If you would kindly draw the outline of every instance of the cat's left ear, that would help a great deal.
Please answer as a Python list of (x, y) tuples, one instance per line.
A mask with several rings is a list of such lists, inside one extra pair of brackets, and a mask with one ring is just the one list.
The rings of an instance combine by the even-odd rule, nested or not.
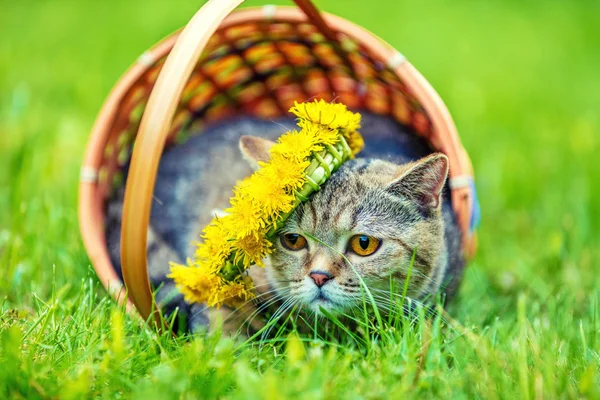
[(239, 146), (241, 152), (244, 157), (254, 169), (258, 169), (258, 162), (266, 162), (270, 159), (270, 154), (269, 152), (271, 148), (275, 143), (269, 140), (258, 137), (245, 135), (240, 138)]
[(448, 175), (449, 169), (449, 161), (447, 156), (441, 153), (436, 153), (419, 160), (412, 165), (406, 170), (388, 186), (388, 190), (397, 195), (407, 197), (416, 202), (419, 207), (424, 210), (436, 210), (440, 208), (442, 191)]

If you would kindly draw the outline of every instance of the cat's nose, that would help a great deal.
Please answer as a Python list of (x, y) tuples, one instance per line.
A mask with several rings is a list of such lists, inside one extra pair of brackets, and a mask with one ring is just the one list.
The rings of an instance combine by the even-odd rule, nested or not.
[(309, 275), (313, 280), (318, 287), (321, 287), (328, 281), (332, 278), (330, 274), (325, 272), (318, 271), (316, 272), (311, 272)]

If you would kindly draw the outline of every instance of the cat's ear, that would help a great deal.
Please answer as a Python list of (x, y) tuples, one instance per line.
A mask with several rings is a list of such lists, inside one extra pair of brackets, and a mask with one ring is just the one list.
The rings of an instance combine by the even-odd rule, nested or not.
[(240, 150), (243, 156), (250, 164), (256, 170), (259, 162), (267, 162), (270, 157), (269, 149), (276, 143), (259, 137), (243, 135), (245, 136), (241, 136), (239, 144)]
[(421, 209), (426, 210), (435, 210), (440, 208), (442, 191), (449, 171), (449, 161), (446, 155), (439, 153), (435, 153), (414, 163), (389, 185), (388, 190), (395, 194), (409, 198), (416, 202)]

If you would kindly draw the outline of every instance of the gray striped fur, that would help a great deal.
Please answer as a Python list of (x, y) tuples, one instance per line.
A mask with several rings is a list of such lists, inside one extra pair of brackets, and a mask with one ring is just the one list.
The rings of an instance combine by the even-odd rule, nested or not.
[[(459, 281), (463, 266), (460, 248), (460, 235), (446, 189), (442, 197), (441, 213), (436, 223), (415, 223), (424, 217), (390, 194), (380, 198), (371, 196), (381, 190), (373, 186), (385, 176), (389, 178), (403, 165), (433, 153), (426, 142), (388, 118), (364, 113), (361, 131), (366, 139), (366, 147), (360, 156), (365, 157), (345, 164), (311, 200), (299, 209), (289, 221), (287, 229), (300, 222), (299, 217), (310, 213), (310, 209), (318, 210), (316, 235), (329, 243), (337, 243), (335, 226), (349, 222), (358, 209), (369, 210), (381, 201), (390, 201), (378, 214), (372, 214), (371, 226), (379, 232), (398, 235), (406, 244), (406, 248), (396, 247), (398, 255), (391, 263), (392, 248), (381, 253), (398, 271), (396, 275), (401, 283), (409, 247), (421, 242), (418, 252), (422, 271), (430, 271), (423, 277), (411, 279), (410, 293), (421, 298), (434, 293), (452, 294)], [(155, 188), (148, 247), (149, 273), (153, 286), (159, 289), (156, 297), (162, 301), (167, 314), (178, 308), (193, 329), (206, 325), (211, 316), (202, 305), (191, 306), (185, 303), (168, 278), (168, 261), (182, 262), (192, 254), (202, 228), (209, 222), (215, 209), (223, 209), (227, 207), (232, 188), (236, 182), (251, 173), (252, 169), (239, 153), (238, 144), (241, 136), (251, 134), (274, 140), (284, 132), (294, 128), (295, 122), (289, 118), (267, 121), (243, 117), (208, 129), (184, 143), (165, 151), (161, 160)], [(121, 189), (109, 202), (106, 221), (107, 241), (112, 262), (120, 274), (120, 232), (123, 191)], [(252, 273), (260, 292), (264, 292), (275, 277), (275, 267), (264, 269), (253, 268)], [(376, 275), (389, 274), (390, 268), (377, 269), (374, 260), (368, 268), (367, 262), (358, 262), (369, 274), (367, 281), (376, 286)], [(435, 237), (441, 251), (421, 243), (427, 237)], [(432, 235), (421, 227), (436, 226), (436, 233)], [(289, 268), (299, 264), (297, 260), (291, 259)], [(306, 219), (302, 223), (312, 227), (312, 221)], [(351, 282), (346, 290), (353, 290), (355, 282)], [(275, 255), (272, 261), (280, 260), (281, 256)], [(413, 237), (406, 231), (409, 227)]]

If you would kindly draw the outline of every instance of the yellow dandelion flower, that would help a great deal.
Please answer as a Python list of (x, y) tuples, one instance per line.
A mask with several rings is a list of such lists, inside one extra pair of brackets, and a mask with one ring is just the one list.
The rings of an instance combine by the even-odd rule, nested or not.
[(355, 131), (350, 131), (347, 136), (345, 134), (345, 137), (349, 146), (352, 151), (352, 155), (354, 156), (361, 151), (364, 147), (364, 141), (362, 137), (359, 133)]
[(246, 281), (225, 283), (221, 288), (217, 296), (215, 296), (216, 305), (218, 306), (224, 304), (235, 307), (238, 307), (245, 302), (255, 297), (254, 293), (252, 292), (253, 286), (249, 277), (247, 277), (250, 282)]
[(215, 274), (203, 268), (190, 267), (171, 263), (171, 274), (167, 276), (173, 279), (179, 289), (184, 296), (185, 301), (192, 303), (204, 303), (208, 302), (213, 292), (222, 286), (222, 278)]
[(247, 187), (244, 186), (239, 188), (234, 197), (231, 201), (232, 207), (225, 210), (226, 212), (230, 213), (232, 232), (235, 232), (235, 237), (243, 237), (257, 232), (264, 227), (264, 220), (261, 211), (260, 205), (255, 202), (254, 199), (247, 194)]
[(228, 223), (232, 222), (230, 215), (223, 218), (215, 218), (210, 224), (205, 227), (201, 236), (204, 240), (198, 246), (196, 250), (196, 259), (211, 260), (218, 264), (220, 264), (226, 259), (230, 252), (231, 248), (231, 231)]
[[(336, 146), (342, 157), (342, 162), (352, 157), (365, 145), (357, 130), (360, 126), (360, 115), (348, 111), (343, 104), (329, 104), (321, 100), (302, 104), (297, 103), (289, 110), (298, 117), (299, 131), (289, 132), (281, 137), (271, 150), (271, 156), (268, 162), (259, 163), (260, 169), (235, 186), (230, 208), (226, 209), (228, 216), (214, 219), (204, 230), (201, 236), (203, 240), (197, 247), (195, 262), (188, 261), (188, 266), (171, 264), (171, 275), (187, 302), (196, 302), (218, 307), (224, 304), (238, 305), (254, 296), (252, 279), (243, 274), (252, 264), (263, 266), (263, 260), (272, 250), (272, 236), (297, 204), (310, 196), (317, 188), (308, 184), (307, 176), (311, 163), (319, 162), (316, 152), (324, 157), (331, 152), (328, 146)], [(310, 171), (312, 180), (321, 184), (325, 178), (318, 168)], [(343, 136), (348, 145), (340, 147)]]
[(314, 151), (319, 151), (314, 148), (317, 147), (322, 147), (316, 143), (316, 137), (312, 135), (308, 135), (304, 132), (292, 131), (285, 134), (279, 138), (277, 143), (271, 148), (271, 155), (280, 155), (286, 158), (290, 158), (297, 161), (304, 161)]
[(233, 244), (234, 249), (236, 249), (234, 257), (234, 263), (239, 263), (246, 269), (251, 266), (254, 265), (264, 266), (263, 260), (272, 250), (272, 243), (266, 238), (265, 231), (260, 235), (256, 235), (252, 234), (236, 239)]
[[(268, 223), (274, 220), (282, 213), (290, 211), (293, 205), (295, 198), (293, 194), (285, 190), (285, 186), (282, 185), (282, 182), (267, 177), (267, 179), (262, 179), (256, 184), (246, 186), (246, 193), (251, 197), (255, 199), (260, 199), (260, 204), (262, 208), (263, 219)], [(259, 178), (266, 178), (262, 175), (255, 175)]]
[(295, 102), (293, 107), (289, 111), (301, 119), (307, 120), (321, 125), (325, 125), (332, 129), (342, 129), (350, 131), (354, 131), (360, 129), (360, 114), (351, 112), (347, 110), (346, 106), (340, 103), (328, 103), (323, 100), (315, 101), (308, 103), (299, 103)]
[(316, 142), (322, 144), (321, 148), (315, 151), (320, 151), (325, 146), (330, 145), (334, 145), (339, 142), (339, 133), (337, 129), (332, 129), (318, 125), (313, 124), (305, 121), (301, 121), (300, 124), (304, 124), (308, 125), (306, 129), (307, 134), (313, 136)]
[(265, 181), (272, 182), (276, 182), (278, 186), (282, 187), (291, 194), (292, 190), (300, 188), (306, 182), (305, 172), (310, 164), (310, 162), (306, 160), (302, 161), (297, 161), (291, 158), (287, 158), (282, 155), (274, 154), (272, 157), (272, 163), (262, 165), (262, 172), (265, 177)]

